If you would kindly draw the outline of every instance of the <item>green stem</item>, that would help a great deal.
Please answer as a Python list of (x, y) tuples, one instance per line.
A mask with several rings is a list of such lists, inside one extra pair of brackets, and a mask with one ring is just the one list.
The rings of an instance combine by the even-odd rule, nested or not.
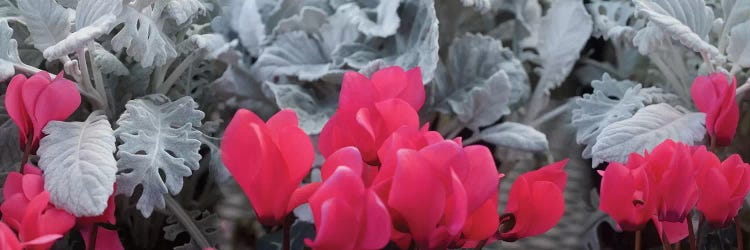
[(202, 249), (204, 249), (212, 247), (192, 219), (175, 199), (168, 194), (164, 194), (164, 198), (166, 202), (166, 206), (173, 214), (177, 219), (186, 229), (192, 238), (198, 245)]
[(33, 141), (33, 131), (31, 135), (30, 133), (27, 137), (27, 140), (22, 157), (19, 170), (20, 173), (23, 174), (23, 170), (25, 165), (28, 161), (30, 156), (30, 153)]
[(662, 243), (663, 249), (668, 250), (672, 250), (672, 248), (668, 240), (668, 238), (665, 231), (662, 231)]

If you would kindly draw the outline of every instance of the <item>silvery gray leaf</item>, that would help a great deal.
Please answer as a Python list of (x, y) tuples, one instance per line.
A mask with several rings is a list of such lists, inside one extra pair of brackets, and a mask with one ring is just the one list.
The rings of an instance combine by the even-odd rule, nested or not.
[(0, 20), (0, 41), (4, 41), (0, 45), (0, 83), (12, 77), (15, 73), (14, 64), (18, 63), (20, 64), (22, 63), (18, 53), (18, 46), (17, 42), (13, 37), (13, 29), (9, 27), (7, 20)]
[(0, 0), (0, 20), (17, 19), (19, 18), (21, 14), (18, 8), (17, 0)]
[(225, 9), (225, 11), (232, 13), (229, 18), (229, 25), (237, 34), (240, 40), (240, 42), (249, 53), (253, 56), (259, 55), (262, 43), (265, 39), (265, 27), (256, 0), (250, 0), (242, 1), (236, 0), (232, 2), (230, 9)]
[[(338, 7), (338, 9), (345, 8), (355, 8), (349, 12), (350, 16), (357, 25), (359, 31), (370, 37), (387, 37), (395, 34), (398, 28), (399, 28), (400, 18), (397, 13), (401, 0), (383, 0), (378, 3), (376, 8), (372, 9), (360, 8), (354, 4), (350, 4)], [(372, 15), (376, 19), (374, 20), (370, 19)]]
[(279, 75), (286, 76), (294, 76), (306, 81), (311, 81), (319, 79), (329, 71), (331, 64), (331, 59), (320, 48), (321, 44), (319, 40), (312, 36), (302, 31), (296, 31), (278, 35), (276, 41), (264, 50), (253, 67), (258, 73), (259, 80), (271, 80), (275, 76)]
[(593, 36), (620, 41), (624, 41), (630, 43), (635, 35), (635, 31), (645, 24), (645, 22), (639, 22), (634, 20), (635, 5), (629, 1), (605, 1), (597, 0), (585, 5), (593, 17), (594, 23), (594, 27)]
[(67, 9), (61, 6), (54, 1), (48, 0), (25, 0), (19, 2), (18, 6), (22, 15), (22, 19), (30, 32), (34, 47), (41, 51), (43, 51), (49, 47), (52, 46), (66, 38), (70, 33), (75, 12), (73, 10)]
[(158, 21), (152, 18), (153, 10), (151, 6), (147, 6), (140, 11), (129, 5), (124, 7), (119, 18), (124, 22), (124, 26), (117, 34), (113, 36), (111, 41), (112, 47), (115, 51), (126, 49), (127, 54), (132, 57), (144, 67), (157, 66), (165, 64), (167, 60), (178, 56), (174, 43), (171, 39), (164, 34)]
[(314, 7), (304, 7), (299, 14), (283, 20), (281, 20), (271, 33), (277, 34), (294, 31), (303, 31), (309, 33), (313, 33), (318, 31), (322, 25), (326, 23), (328, 19), (328, 14), (324, 10)]
[(591, 84), (594, 89), (592, 94), (584, 94), (582, 98), (576, 101), (577, 108), (572, 111), (572, 115), (571, 122), (577, 130), (576, 135), (576, 141), (586, 146), (581, 156), (588, 158), (592, 157), (591, 151), (596, 142), (597, 138), (604, 129), (610, 124), (630, 118), (640, 109), (644, 107), (646, 103), (653, 103), (653, 101), (665, 101), (661, 96), (660, 89), (654, 88), (642, 88), (641, 84), (627, 80), (621, 81), (611, 78), (606, 72), (600, 80), (593, 81)]
[[(221, 219), (217, 214), (206, 211), (191, 210), (186, 213), (195, 222), (194, 224), (212, 246), (217, 247), (222, 237), (221, 224)], [(164, 238), (170, 241), (178, 241), (177, 237), (181, 234), (187, 234), (188, 232), (184, 225), (180, 222), (177, 219), (173, 214), (166, 219), (167, 225), (163, 228), (164, 234)], [(173, 248), (179, 250), (186, 250), (201, 249), (197, 243), (191, 238), (189, 242), (184, 245)]]
[[(119, 127), (115, 130), (115, 134), (123, 143), (119, 145), (117, 154), (118, 158), (117, 165), (119, 170), (117, 178), (118, 188), (116, 193), (132, 196), (136, 186), (142, 186), (142, 193), (139, 198), (136, 206), (147, 219), (154, 209), (165, 207), (164, 195), (175, 195), (181, 191), (183, 183), (183, 178), (192, 175), (192, 170), (198, 169), (201, 156), (198, 152), (201, 144), (199, 140), (201, 133), (198, 129), (205, 114), (197, 109), (198, 105), (189, 96), (173, 101), (162, 95), (153, 95), (129, 101), (126, 105), (126, 110), (116, 122)], [(164, 175), (164, 180), (160, 175), (161, 171)]]
[(581, 51), (591, 35), (593, 27), (593, 23), (591, 17), (584, 7), (582, 2), (573, 0), (563, 0), (554, 2), (543, 18), (540, 30), (539, 29), (540, 43), (538, 48), (542, 69), (540, 75), (539, 86), (545, 93), (550, 90), (559, 86), (568, 75), (579, 57)]
[(405, 0), (399, 9), (399, 15), (401, 18), (401, 24), (398, 29), (397, 34), (388, 38), (386, 47), (392, 47), (391, 51), (384, 51), (382, 57), (370, 62), (364, 67), (359, 69), (362, 72), (374, 72), (385, 67), (396, 65), (406, 69), (413, 68), (419, 66), (422, 72), (423, 82), (428, 83), (432, 80), (438, 63), (438, 23), (433, 0)]
[(299, 85), (293, 84), (277, 84), (269, 82), (265, 82), (263, 88), (272, 94), (273, 98), (280, 109), (289, 108), (295, 110), (300, 122), (300, 127), (308, 134), (319, 134), (323, 127), (333, 114), (336, 109), (335, 101), (316, 98), (310, 91), (305, 89)]
[(641, 153), (645, 150), (650, 150), (665, 140), (670, 139), (690, 145), (694, 145), (702, 141), (706, 132), (704, 113), (685, 113), (665, 103), (660, 103), (647, 106), (639, 110), (631, 118), (610, 124), (600, 132), (592, 149), (592, 167), (604, 162), (625, 162), (630, 153)]
[(737, 65), (744, 67), (750, 67), (750, 20), (735, 26), (731, 30), (731, 35), (727, 49), (728, 58)]
[(122, 12), (122, 1), (118, 0), (82, 0), (78, 2), (75, 14), (75, 32), (69, 35), (64, 39), (44, 50), (44, 57), (48, 59), (54, 59), (62, 57), (75, 52), (77, 50), (85, 47), (101, 36), (109, 33), (115, 25), (122, 22), (116, 18)]
[[(720, 53), (718, 49), (708, 42), (708, 33), (710, 32), (714, 18), (713, 10), (705, 4), (704, 0), (635, 0), (637, 15), (647, 18), (652, 25), (651, 29), (657, 28), (662, 30), (666, 34), (677, 40), (683, 45), (691, 49), (696, 52), (705, 53), (711, 56), (716, 56)], [(652, 30), (648, 34), (654, 34)], [(638, 31), (640, 34), (643, 30)]]
[(185, 23), (194, 17), (200, 15), (205, 15), (209, 9), (207, 5), (200, 0), (170, 0), (167, 4), (165, 8), (163, 13), (174, 20), (178, 25)]
[(52, 121), (42, 130), (46, 135), (41, 141), (37, 153), (40, 157), (38, 165), (44, 172), (44, 186), (50, 195), (50, 202), (56, 206), (65, 210), (78, 217), (102, 215), (108, 205), (108, 200), (113, 191), (117, 169), (114, 153), (116, 149), (113, 131), (107, 117), (96, 112), (90, 115), (85, 122), (70, 122)]
[(510, 112), (509, 105), (518, 102), (528, 96), (530, 89), (527, 76), (520, 61), (516, 59), (511, 51), (503, 47), (500, 41), (481, 35), (468, 34), (455, 40), (448, 52), (447, 68), (443, 77), (442, 72), (437, 75), (433, 84), (429, 86), (431, 101), (441, 111), (454, 113), (460, 121), (470, 129), (477, 131), (479, 127), (490, 125)]
[(535, 152), (543, 152), (549, 150), (549, 145), (545, 134), (538, 131), (532, 127), (523, 124), (511, 122), (505, 122), (480, 131), (482, 140), (499, 146), (519, 150)]
[(747, 18), (750, 14), (750, 1), (736, 0), (722, 0), (721, 3), (724, 23), (722, 29), (720, 36), (719, 43), (719, 48), (720, 52), (724, 52), (725, 49), (728, 45), (729, 40), (727, 38), (731, 30), (736, 26), (742, 23), (747, 21)]
[(124, 76), (129, 74), (130, 72), (124, 64), (114, 55), (99, 45), (95, 44), (90, 52), (92, 57), (95, 64), (103, 74), (111, 74), (120, 76)]

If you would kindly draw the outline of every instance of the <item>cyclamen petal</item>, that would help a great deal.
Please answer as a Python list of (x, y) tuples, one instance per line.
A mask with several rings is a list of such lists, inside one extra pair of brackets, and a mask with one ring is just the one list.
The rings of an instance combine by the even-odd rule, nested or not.
[(697, 209), (700, 210), (705, 217), (707, 222), (716, 228), (726, 227), (737, 215), (739, 210), (742, 206), (745, 197), (750, 189), (750, 165), (744, 163), (738, 155), (733, 155), (720, 164), (718, 158), (712, 153), (707, 151), (704, 147), (700, 147), (693, 155), (694, 161), (704, 159), (701, 161), (708, 164), (703, 164), (698, 177), (697, 182), (701, 192), (697, 204)]
[(309, 199), (317, 232), (315, 240), (305, 239), (306, 244), (314, 249), (379, 249), (384, 247), (388, 242), (391, 232), (390, 217), (387, 209), (374, 192), (365, 188), (360, 175), (354, 172), (351, 167), (339, 166), (331, 175)]
[(311, 141), (298, 126), (296, 116), (292, 110), (282, 110), (269, 120), (267, 124), (251, 111), (239, 109), (225, 131), (221, 147), (222, 159), (227, 168), (249, 198), (261, 223), (267, 225), (279, 225), (290, 211), (288, 208), (293, 194), (312, 166), (314, 158), (314, 153)]
[(698, 199), (698, 187), (695, 179), (696, 171), (694, 167), (690, 150), (687, 145), (669, 140), (667, 140), (654, 148), (650, 156), (648, 157), (647, 170), (654, 180), (654, 187), (659, 191), (658, 200), (658, 216), (661, 221), (678, 222), (684, 220), (687, 215), (695, 205)]
[(722, 73), (713, 73), (708, 76), (699, 76), (695, 79), (691, 88), (691, 95), (699, 111), (706, 113), (706, 127), (709, 135), (714, 138), (718, 146), (725, 146), (730, 144), (736, 130), (739, 120), (739, 107), (735, 100), (736, 90), (736, 80), (733, 75), (730, 84), (728, 81), (727, 76)]
[(537, 170), (525, 173), (518, 177), (511, 188), (505, 213), (501, 219), (501, 224), (506, 223), (510, 223), (510, 220), (514, 220), (513, 227), (507, 231), (500, 233), (500, 238), (506, 241), (514, 241), (521, 238), (533, 236), (541, 234), (552, 228), (562, 217), (564, 210), (563, 190), (567, 181), (567, 174), (562, 170), (568, 159), (554, 163)]
[(610, 215), (618, 224), (622, 230), (635, 231), (643, 229), (656, 211), (657, 200), (656, 191), (651, 189), (652, 184), (644, 167), (636, 161), (628, 161), (628, 167), (618, 163), (611, 163), (604, 172), (601, 184), (600, 209)]
[[(79, 106), (81, 101), (81, 97), (75, 84), (68, 80), (64, 79), (61, 72), (55, 79), (50, 79), (48, 72), (42, 71), (27, 79), (21, 75), (14, 77), (8, 87), (5, 99), (6, 107), (10, 116), (19, 128), (19, 136), (22, 149), (26, 147), (27, 143), (31, 145), (30, 152), (35, 152), (42, 135), (42, 130), (47, 123), (54, 120), (60, 121), (68, 118)], [(32, 141), (27, 141), (30, 137)]]

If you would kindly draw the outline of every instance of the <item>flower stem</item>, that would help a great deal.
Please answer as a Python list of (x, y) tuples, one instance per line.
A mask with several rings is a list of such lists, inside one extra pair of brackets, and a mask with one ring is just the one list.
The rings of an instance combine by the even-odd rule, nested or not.
[(643, 231), (639, 230), (635, 232), (635, 245), (634, 249), (637, 250), (641, 250), (642, 240), (642, 232)]
[(743, 233), (738, 219), (735, 219), (735, 224), (737, 243), (737, 249), (739, 250), (743, 250)]
[(710, 136), (710, 140), (709, 149), (710, 152), (714, 152), (715, 154), (716, 146), (716, 140), (715, 136)]
[(290, 236), (291, 226), (293, 219), (290, 213), (284, 220), (282, 228), (283, 233), (282, 244), (282, 250), (290, 250), (291, 237)]
[(33, 134), (29, 134), (27, 137), (27, 140), (22, 157), (19, 170), (20, 173), (23, 174), (23, 170), (25, 165), (28, 161), (30, 156), (31, 147), (32, 147), (33, 138)]
[(89, 239), (89, 243), (88, 250), (95, 250), (96, 248), (96, 242), (98, 231), (98, 225), (95, 223), (93, 226), (91, 233), (90, 231)]
[(179, 63), (178, 65), (163, 82), (159, 85), (155, 91), (160, 94), (166, 94), (171, 88), (179, 78), (191, 64), (202, 56), (202, 53), (199, 52), (195, 52), (190, 54)]
[(690, 212), (687, 214), (688, 234), (688, 238), (691, 250), (696, 250), (696, 239), (695, 234), (693, 228), (692, 212)]
[(175, 199), (168, 194), (164, 194), (164, 198), (166, 202), (166, 206), (173, 214), (177, 219), (185, 228), (192, 238), (198, 245), (202, 249), (211, 248), (211, 246), (192, 219)]

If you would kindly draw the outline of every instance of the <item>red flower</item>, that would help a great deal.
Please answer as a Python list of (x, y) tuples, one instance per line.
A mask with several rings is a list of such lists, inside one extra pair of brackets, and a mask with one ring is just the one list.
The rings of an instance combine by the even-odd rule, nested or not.
[(727, 76), (722, 73), (713, 73), (708, 76), (699, 76), (695, 79), (691, 88), (691, 93), (693, 100), (700, 111), (706, 113), (706, 125), (708, 133), (711, 137), (715, 139), (718, 146), (725, 146), (730, 144), (735, 134), (739, 119), (739, 108), (735, 100), (736, 90), (736, 80), (733, 76), (731, 84), (728, 83)]
[[(24, 220), (25, 216), (30, 209), (32, 200), (39, 195), (46, 192), (44, 189), (44, 181), (40, 170), (29, 163), (24, 166), (24, 174), (13, 172), (9, 173), (3, 187), (3, 194), (4, 200), (0, 207), (0, 211), (2, 211), (2, 221), (15, 230), (20, 232), (25, 227), (35, 225), (27, 225)], [(43, 226), (43, 234), (63, 234), (69, 231), (75, 225), (75, 217), (64, 210), (55, 208), (53, 205), (45, 202), (45, 208), (42, 212), (43, 220), (51, 222)]]
[[(25, 209), (21, 225), (18, 231), (18, 239), (6, 224), (0, 222), (0, 246), (4, 249), (19, 249), (36, 250), (49, 249), (54, 241), (62, 237), (73, 225), (73, 219), (71, 215), (64, 216), (60, 216), (61, 214), (49, 209), (49, 192), (43, 191), (37, 195), (30, 201)], [(64, 230), (60, 230), (62, 225), (70, 225)]]
[(467, 162), (466, 155), (458, 144), (452, 141), (444, 141), (425, 147), (418, 151), (409, 149), (402, 149), (397, 152), (397, 164), (388, 196), (388, 203), (395, 228), (400, 231), (409, 233), (419, 248), (431, 249), (447, 247), (457, 239), (463, 228), (468, 215), (467, 206), (467, 193), (458, 175), (452, 168), (452, 164), (462, 164)]
[(419, 68), (415, 68), (405, 72), (399, 67), (390, 67), (374, 73), (371, 80), (356, 72), (347, 72), (344, 77), (339, 100), (339, 108), (322, 129), (319, 140), (318, 147), (323, 156), (327, 157), (338, 149), (347, 146), (354, 146), (359, 149), (367, 163), (377, 165), (377, 151), (388, 136), (402, 126), (419, 127), (419, 119), (417, 112), (424, 102), (425, 96), (424, 88)]
[(615, 162), (610, 164), (603, 173), (603, 177), (601, 182), (600, 209), (610, 215), (618, 224), (622, 230), (635, 231), (643, 229), (650, 219), (656, 213), (657, 195), (657, 190), (652, 189), (650, 178), (644, 166), (645, 160), (640, 154), (632, 153), (629, 158), (626, 166)]
[(317, 233), (314, 241), (306, 238), (305, 243), (314, 249), (381, 249), (388, 243), (391, 233), (390, 217), (387, 209), (381, 200), (372, 190), (365, 188), (360, 172), (362, 172), (361, 159), (359, 159), (360, 164), (351, 166), (341, 165), (329, 176), (309, 200), (315, 223)]
[(221, 147), (221, 158), (227, 168), (249, 198), (261, 223), (267, 225), (277, 225), (283, 222), (286, 215), (298, 205), (296, 201), (303, 201), (307, 199), (292, 199), (292, 195), (311, 168), (314, 158), (314, 152), (310, 139), (298, 126), (298, 120), (293, 110), (283, 110), (271, 117), (266, 124), (256, 115), (249, 110), (239, 109), (226, 129)]
[(455, 164), (453, 168), (461, 181), (467, 193), (467, 205), (468, 217), (462, 232), (462, 238), (468, 240), (474, 240), (479, 241), (487, 239), (493, 236), (499, 225), (499, 216), (497, 212), (499, 181), (504, 175), (498, 173), (495, 165), (493, 156), (489, 149), (483, 146), (468, 146), (463, 149), (468, 159), (468, 164)]
[(670, 244), (674, 244), (679, 242), (684, 239), (689, 235), (688, 229), (687, 220), (683, 220), (682, 222), (676, 222), (660, 221), (655, 215), (652, 219), (657, 230), (659, 236), (662, 241), (665, 241), (664, 236), (667, 237), (666, 241)]
[(501, 228), (505, 225), (509, 225), (513, 227), (500, 233), (500, 238), (505, 241), (514, 241), (521, 238), (533, 236), (541, 234), (552, 228), (562, 217), (564, 210), (563, 192), (567, 181), (567, 174), (562, 170), (568, 160), (567, 159), (544, 167), (538, 170), (527, 172), (518, 177), (511, 187), (508, 203), (505, 210), (505, 214), (500, 219)]
[(19, 128), (20, 145), (24, 150), (28, 142), (31, 146), (30, 153), (35, 151), (42, 136), (42, 130), (49, 121), (58, 120), (65, 120), (69, 116), (79, 107), (81, 100), (80, 94), (75, 83), (63, 78), (62, 72), (53, 80), (46, 71), (41, 71), (28, 79), (23, 75), (16, 75), (11, 81), (8, 86), (5, 98), (5, 104), (7, 111), (11, 118)]
[(700, 147), (693, 155), (693, 159), (696, 163), (700, 162), (702, 167), (697, 182), (701, 190), (700, 197), (697, 204), (697, 209), (701, 211), (705, 217), (707, 222), (716, 228), (721, 228), (729, 224), (737, 214), (742, 205), (744, 198), (750, 189), (750, 165), (743, 162), (739, 155), (733, 155), (724, 161), (720, 163), (718, 158), (712, 153), (707, 151), (704, 147)]
[[(86, 249), (89, 249), (90, 236), (92, 232), (95, 223), (107, 223), (112, 225), (116, 224), (115, 212), (116, 206), (114, 201), (115, 191), (108, 199), (107, 206), (102, 215), (90, 217), (83, 217), (77, 218), (77, 223), (85, 243)], [(110, 230), (103, 227), (98, 227), (96, 237), (96, 249), (120, 250), (124, 249), (118, 235), (117, 230)], [(115, 183), (114, 190), (116, 191), (117, 187)]]
[(695, 179), (696, 172), (693, 165), (690, 148), (686, 144), (676, 143), (671, 140), (666, 140), (656, 147), (653, 150), (647, 157), (646, 167), (653, 180), (653, 186), (659, 193), (657, 198), (658, 208), (657, 212), (659, 220), (671, 222), (682, 222), (698, 200), (698, 191)]

